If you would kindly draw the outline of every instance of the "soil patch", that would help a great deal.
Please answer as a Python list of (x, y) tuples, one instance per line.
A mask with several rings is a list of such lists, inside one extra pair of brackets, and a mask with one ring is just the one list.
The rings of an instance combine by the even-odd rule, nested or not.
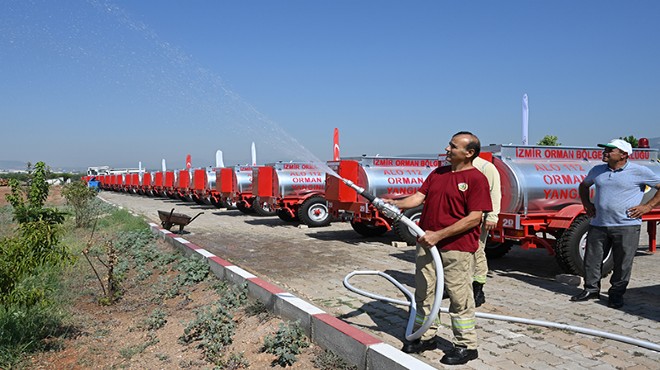
[[(180, 339), (199, 311), (217, 306), (223, 292), (218, 288), (219, 281), (211, 275), (201, 283), (181, 288), (178, 294), (168, 299), (169, 290), (181, 272), (170, 268), (160, 272), (155, 267), (149, 277), (144, 278), (144, 271), (129, 270), (122, 286), (123, 293), (120, 299), (110, 306), (100, 306), (97, 301), (103, 296), (100, 286), (89, 265), (82, 257), (78, 262), (76, 274), (85, 275), (71, 286), (71, 291), (79, 292), (73, 303), (70, 335), (65, 338), (53, 342), (54, 351), (37, 354), (32, 357), (30, 368), (44, 369), (59, 368), (77, 369), (94, 368), (213, 368), (214, 364), (207, 361), (204, 350), (197, 342), (185, 343)], [(247, 302), (233, 313), (235, 329), (232, 343), (223, 348), (223, 359), (228, 362), (219, 368), (245, 368), (264, 369), (271, 368), (276, 356), (262, 352), (265, 336), (274, 336), (282, 320), (258, 308), (257, 302)], [(314, 369), (313, 361), (323, 350), (310, 343), (290, 369)], [(161, 240), (152, 241), (162, 253), (178, 253)]]

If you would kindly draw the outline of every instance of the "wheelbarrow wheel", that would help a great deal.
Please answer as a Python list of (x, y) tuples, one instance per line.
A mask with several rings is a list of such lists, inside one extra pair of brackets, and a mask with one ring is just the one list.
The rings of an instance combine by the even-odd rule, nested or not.
[(162, 227), (167, 230), (170, 230), (172, 228), (173, 224), (174, 223), (168, 222), (162, 222)]

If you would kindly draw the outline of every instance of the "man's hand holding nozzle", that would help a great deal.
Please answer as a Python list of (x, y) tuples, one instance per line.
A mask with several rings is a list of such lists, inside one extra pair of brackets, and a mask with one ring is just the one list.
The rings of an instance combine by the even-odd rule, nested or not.
[(397, 206), (396, 201), (397, 200), (391, 199), (382, 199), (384, 203), (390, 204), (398, 208), (401, 208)]

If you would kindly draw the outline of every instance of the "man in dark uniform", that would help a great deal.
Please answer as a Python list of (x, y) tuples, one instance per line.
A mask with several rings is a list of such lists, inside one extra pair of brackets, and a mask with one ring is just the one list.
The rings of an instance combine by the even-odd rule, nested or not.
[[(475, 305), (472, 287), (473, 255), (479, 247), (480, 226), (484, 213), (492, 210), (487, 178), (471, 164), (480, 152), (480, 143), (478, 138), (470, 132), (459, 132), (453, 136), (446, 149), (449, 166), (439, 167), (429, 175), (418, 192), (411, 196), (400, 200), (392, 200), (388, 202), (402, 209), (409, 209), (424, 203), (424, 207), (420, 221), (420, 227), (425, 231), (425, 235), (419, 238), (416, 250), (416, 287), (415, 296), (418, 312), (416, 319), (416, 327), (420, 327), (423, 323), (425, 316), (429, 314), (436, 294), (435, 289), (436, 273), (429, 248), (436, 246), (441, 254), (445, 279), (445, 290), (449, 293), (450, 303), (449, 311), (454, 337), (454, 347), (442, 357), (441, 362), (448, 365), (463, 364), (478, 357), (475, 323)], [(409, 353), (418, 352), (435, 348), (434, 338), (437, 325), (435, 322), (431, 330), (424, 334), (421, 340), (405, 343), (403, 351)]]

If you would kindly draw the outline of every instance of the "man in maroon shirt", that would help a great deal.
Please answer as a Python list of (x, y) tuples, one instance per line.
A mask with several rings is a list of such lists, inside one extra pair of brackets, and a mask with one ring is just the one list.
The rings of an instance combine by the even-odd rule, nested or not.
[[(478, 138), (470, 132), (459, 132), (453, 136), (446, 149), (449, 166), (439, 167), (429, 175), (418, 192), (407, 198), (387, 202), (403, 209), (412, 208), (424, 203), (424, 207), (420, 221), (420, 227), (425, 231), (425, 235), (419, 238), (416, 250), (415, 298), (418, 311), (416, 319), (416, 327), (420, 327), (431, 310), (435, 295), (436, 273), (429, 248), (436, 246), (441, 256), (444, 270), (445, 287), (450, 299), (449, 313), (454, 337), (454, 347), (442, 357), (441, 362), (448, 365), (463, 364), (478, 357), (474, 310), (475, 306), (472, 288), (472, 267), (473, 253), (477, 250), (481, 224), (484, 213), (492, 210), (487, 178), (471, 164), (480, 152), (480, 143)], [(408, 353), (416, 353), (436, 347), (434, 339), (438, 326), (434, 322), (433, 329), (423, 335), (421, 340), (405, 343), (402, 350)]]

